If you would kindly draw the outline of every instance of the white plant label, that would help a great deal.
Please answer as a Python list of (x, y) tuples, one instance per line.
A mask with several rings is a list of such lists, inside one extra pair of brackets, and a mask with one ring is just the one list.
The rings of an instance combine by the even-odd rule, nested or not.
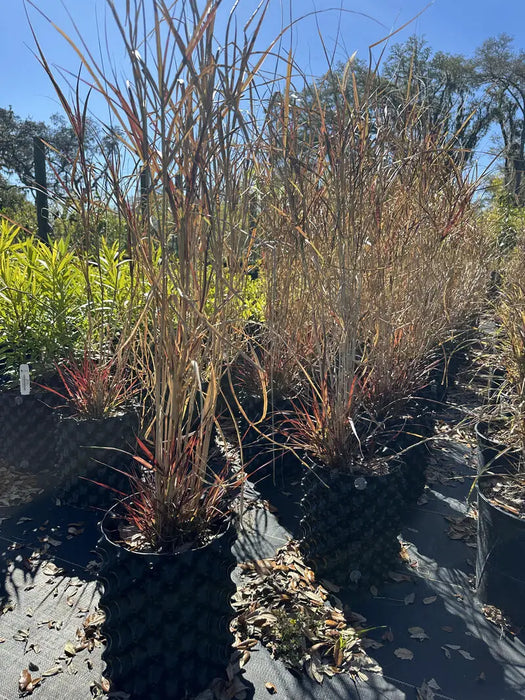
[(29, 364), (22, 364), (19, 368), (20, 390), (20, 394), (23, 396), (30, 394), (30, 379)]

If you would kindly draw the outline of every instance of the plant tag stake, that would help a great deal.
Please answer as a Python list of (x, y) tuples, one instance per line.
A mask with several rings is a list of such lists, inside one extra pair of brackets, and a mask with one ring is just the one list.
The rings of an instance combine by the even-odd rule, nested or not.
[(19, 368), (20, 389), (20, 393), (23, 397), (30, 394), (30, 381), (29, 364), (21, 364)]

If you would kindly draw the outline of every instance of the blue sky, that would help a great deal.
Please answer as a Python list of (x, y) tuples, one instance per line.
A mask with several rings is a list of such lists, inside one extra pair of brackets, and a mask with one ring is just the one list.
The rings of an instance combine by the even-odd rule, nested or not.
[[(296, 59), (306, 73), (320, 76), (327, 67), (318, 33), (335, 53), (336, 60), (343, 60), (355, 51), (365, 60), (368, 56), (368, 46), (402, 25), (423, 10), (427, 3), (422, 0), (271, 0), (261, 41), (269, 41), (292, 16), (297, 18), (314, 10), (319, 10), (318, 16), (304, 19), (295, 25), (292, 34), (285, 38), (285, 49), (292, 43)], [(517, 48), (525, 48), (525, 0), (507, 0), (503, 3), (492, 0), (434, 0), (430, 7), (392, 41), (401, 41), (413, 33), (424, 35), (434, 50), (470, 55), (485, 38), (505, 32), (514, 37)], [(0, 107), (11, 105), (18, 115), (46, 120), (52, 113), (60, 110), (49, 81), (32, 53), (34, 45), (25, 12), (23, 0), (2, 0), (2, 29), (0, 45)], [(72, 27), (65, 8), (69, 11), (91, 47), (97, 48), (97, 35), (104, 26), (105, 0), (35, 0), (36, 4), (63, 28), (68, 30)], [(50, 61), (73, 71), (78, 70), (78, 61), (66, 47), (58, 34), (29, 7), (35, 29)], [(255, 0), (240, 0), (240, 16), (246, 16), (257, 6)], [(114, 56), (117, 61), (121, 48), (115, 40)], [(231, 0), (225, 0), (224, 6), (229, 8)], [(117, 4), (124, 4), (124, 0), (117, 0)]]

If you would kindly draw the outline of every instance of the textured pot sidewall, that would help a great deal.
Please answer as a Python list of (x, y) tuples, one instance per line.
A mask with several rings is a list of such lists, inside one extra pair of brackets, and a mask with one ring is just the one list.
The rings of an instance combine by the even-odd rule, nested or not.
[(388, 443), (389, 449), (395, 453), (403, 453), (400, 467), (403, 473), (404, 482), (403, 497), (408, 508), (415, 504), (424, 491), (426, 484), (426, 472), (428, 464), (429, 454), (426, 439), (432, 435), (434, 430), (434, 420), (431, 412), (421, 412), (406, 420), (403, 425), (399, 425), (399, 431), (396, 437)]
[(203, 547), (178, 554), (143, 554), (130, 551), (113, 542), (108, 533), (108, 514), (101, 523), (102, 536), (97, 546), (97, 553), (101, 561), (99, 576), (101, 587), (100, 607), (106, 615), (103, 631), (108, 642), (102, 656), (107, 666), (105, 674), (111, 682), (113, 689), (129, 693), (132, 698), (180, 699), (189, 694), (196, 694), (208, 686), (213, 678), (223, 676), (230, 657), (233, 638), (229, 628), (233, 613), (230, 600), (236, 589), (231, 577), (236, 562), (231, 549), (237, 532), (232, 522), (227, 529)]
[[(61, 415), (57, 423), (56, 432), (56, 467), (60, 484), (59, 495), (61, 501), (70, 505), (82, 507), (90, 506), (102, 508), (108, 508), (115, 500), (113, 488), (124, 493), (129, 492), (129, 480), (125, 475), (130, 469), (133, 462), (132, 453), (139, 425), (137, 413), (129, 412), (103, 419), (81, 419), (71, 416)], [(105, 489), (92, 482), (97, 482), (111, 488)]]
[(0, 458), (8, 462), (18, 469), (35, 473), (39, 471), (52, 468), (55, 461), (55, 442), (54, 438), (57, 418), (54, 409), (46, 403), (37, 392), (24, 397), (14, 390), (0, 391), (0, 424), (2, 428), (2, 440), (0, 444)]
[(517, 626), (525, 626), (525, 564), (525, 520), (494, 506), (483, 493), (483, 476), (478, 482), (478, 528), (476, 574), (477, 594), (480, 600), (503, 610)]
[(397, 561), (400, 547), (397, 537), (406, 508), (404, 497), (405, 478), (401, 466), (397, 465), (385, 476), (366, 476), (338, 473), (315, 466), (303, 476), (303, 488), (301, 528), (303, 533), (301, 544), (306, 559), (319, 576), (342, 586), (357, 588), (380, 582)]

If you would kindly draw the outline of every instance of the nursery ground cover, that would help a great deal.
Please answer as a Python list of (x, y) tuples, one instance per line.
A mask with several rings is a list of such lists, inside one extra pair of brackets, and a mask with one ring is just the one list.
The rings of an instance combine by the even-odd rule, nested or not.
[[(470, 698), (511, 700), (525, 695), (525, 638), (516, 631), (488, 620), (471, 589), (474, 568), (475, 520), (465, 501), (477, 466), (470, 432), (457, 424), (475, 409), (477, 396), (466, 388), (451, 392), (450, 405), (438, 415), (437, 434), (430, 453), (429, 486), (402, 531), (403, 559), (387, 584), (358, 595), (341, 589), (335, 593), (340, 603), (366, 618), (365, 627), (372, 627), (365, 645), (367, 653), (382, 669), (382, 673), (367, 673), (368, 681), (343, 675), (318, 683), (305, 675), (293, 675), (261, 645), (253, 646), (235, 683), (246, 685), (247, 697), (324, 698)], [(0, 519), (2, 613), (0, 617), (1, 699), (17, 698), (20, 673), (26, 668), (31, 679), (43, 678), (32, 694), (37, 698), (88, 698), (103, 694), (101, 648), (98, 631), (95, 548), (99, 513), (56, 505), (51, 475), (45, 473), (27, 480), (27, 491), (12, 492), (12, 505), (1, 504)], [(249, 490), (253, 502), (245, 513), (245, 530), (235, 547), (238, 562), (271, 558), (298, 531), (297, 480), (293, 474), (276, 488), (260, 483)], [(234, 574), (239, 587), (244, 583), (240, 566)]]

